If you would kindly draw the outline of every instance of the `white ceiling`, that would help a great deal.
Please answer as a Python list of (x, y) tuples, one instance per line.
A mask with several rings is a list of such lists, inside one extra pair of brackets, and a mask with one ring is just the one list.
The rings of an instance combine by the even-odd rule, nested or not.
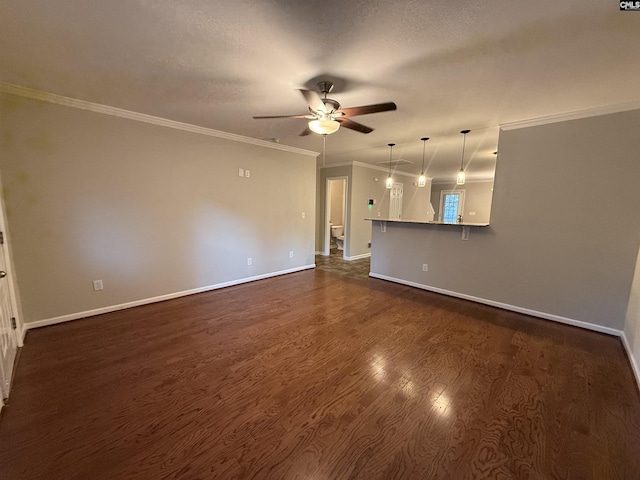
[(459, 166), (462, 144), (460, 130), (468, 128), (466, 161), (470, 174), (485, 175), (492, 171), (499, 124), (638, 100), (640, 96), (640, 12), (619, 12), (619, 2), (611, 0), (494, 0), (490, 1), (410, 0), (215, 0), (69, 0), (65, 1), (3, 0), (0, 4), (0, 79), (4, 82), (255, 138), (277, 138), (283, 144), (319, 151), (323, 147), (320, 135), (298, 136), (306, 124), (301, 119), (253, 120), (252, 115), (306, 114), (306, 106), (296, 88), (313, 88), (319, 79), (330, 79), (337, 85), (330, 96), (346, 107), (394, 101), (399, 110), (353, 118), (376, 130), (367, 136), (344, 128), (327, 138), (327, 164), (353, 160), (375, 163), (389, 159), (388, 142), (395, 142), (394, 157), (415, 162), (402, 170), (419, 172), (422, 159), (422, 136), (432, 137), (427, 144), (428, 175), (436, 178), (453, 177)]

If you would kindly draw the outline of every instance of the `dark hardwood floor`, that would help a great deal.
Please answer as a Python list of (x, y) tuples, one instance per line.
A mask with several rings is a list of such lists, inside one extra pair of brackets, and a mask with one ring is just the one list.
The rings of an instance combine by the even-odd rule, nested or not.
[(640, 479), (640, 397), (620, 341), (612, 337), (374, 279), (357, 272), (348, 274), (321, 265), (312, 270), (30, 331), (19, 364), (9, 404), (0, 422), (0, 479), (295, 479)]

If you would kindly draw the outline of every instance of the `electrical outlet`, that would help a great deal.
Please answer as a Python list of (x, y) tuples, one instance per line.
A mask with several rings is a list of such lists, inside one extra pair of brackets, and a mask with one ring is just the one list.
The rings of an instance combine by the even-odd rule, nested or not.
[(245, 176), (246, 178), (250, 178), (250, 170), (246, 169), (245, 172)]
[(428, 264), (423, 264), (422, 267), (423, 272), (428, 272)]
[(94, 280), (93, 283), (93, 290), (95, 291), (99, 291), (103, 290), (103, 281), (101, 280)]
[(252, 259), (253, 258), (249, 257), (247, 259), (247, 265), (250, 266), (252, 265)]
[(294, 253), (295, 252), (291, 251), (289, 253), (289, 258), (293, 258), (294, 257)]
[(238, 176), (240, 177), (244, 177), (245, 173), (245, 170), (243, 168), (239, 168), (238, 171)]

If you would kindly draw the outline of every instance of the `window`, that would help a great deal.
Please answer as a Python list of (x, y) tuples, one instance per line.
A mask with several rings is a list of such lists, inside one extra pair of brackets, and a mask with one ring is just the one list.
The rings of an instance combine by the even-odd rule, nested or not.
[(462, 220), (462, 216), (464, 203), (464, 190), (458, 191), (441, 191), (440, 211), (439, 215), (442, 222), (449, 223), (457, 223), (459, 219)]

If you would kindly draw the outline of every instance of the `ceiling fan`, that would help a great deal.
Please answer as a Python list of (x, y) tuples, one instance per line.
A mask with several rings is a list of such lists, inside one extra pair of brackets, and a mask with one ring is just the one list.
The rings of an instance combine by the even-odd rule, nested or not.
[(324, 98), (314, 91), (303, 89), (298, 90), (308, 104), (309, 114), (295, 115), (265, 116), (254, 116), (253, 119), (298, 118), (309, 119), (308, 127), (299, 135), (304, 136), (312, 133), (327, 135), (336, 132), (341, 126), (365, 134), (371, 133), (374, 129), (349, 119), (348, 117), (394, 110), (398, 109), (395, 103), (389, 102), (356, 107), (341, 108), (340, 102), (326, 97), (331, 92), (334, 85), (328, 81), (321, 81), (317, 85)]

